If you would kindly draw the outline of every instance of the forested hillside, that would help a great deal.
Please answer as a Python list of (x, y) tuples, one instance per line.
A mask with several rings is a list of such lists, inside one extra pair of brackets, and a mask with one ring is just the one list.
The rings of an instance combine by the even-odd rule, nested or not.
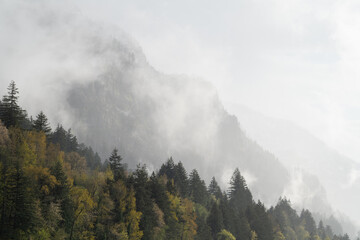
[(109, 154), (109, 158), (103, 164), (98, 156), (91, 148), (79, 143), (70, 130), (66, 130), (60, 125), (52, 131), (44, 113), (40, 112), (35, 119), (28, 118), (26, 112), (18, 104), (18, 90), (12, 81), (7, 92), (0, 103), (0, 171), (0, 239), (181, 239), (256, 239), (263, 240), (300, 239), (349, 239), (348, 235), (338, 236), (333, 234), (331, 228), (320, 223), (316, 223), (308, 210), (304, 210), (299, 214), (292, 208), (289, 200), (280, 198), (276, 206), (266, 209), (260, 201), (255, 202), (240, 169), (235, 168), (231, 177), (229, 189), (222, 191), (214, 177), (207, 186), (195, 168), (188, 174), (180, 159), (176, 164), (171, 157), (164, 163), (158, 171), (149, 173), (145, 165), (138, 165), (135, 170), (128, 170), (119, 152), (116, 148)]

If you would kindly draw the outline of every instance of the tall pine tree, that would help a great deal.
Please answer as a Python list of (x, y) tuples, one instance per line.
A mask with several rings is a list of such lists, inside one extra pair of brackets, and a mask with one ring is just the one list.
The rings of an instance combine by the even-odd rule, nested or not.
[(20, 107), (18, 104), (18, 96), (19, 92), (14, 81), (11, 81), (11, 82), (8, 88), (8, 94), (3, 96), (3, 98), (0, 105), (0, 118), (6, 127), (15, 126), (19, 126), (25, 118), (25, 113)]
[(207, 223), (211, 229), (212, 235), (214, 239), (218, 233), (224, 228), (223, 221), (223, 217), (218, 205), (216, 201), (214, 201), (211, 208), (210, 213), (207, 219)]
[(122, 162), (121, 164), (122, 159), (120, 155), (118, 154), (118, 150), (115, 148), (112, 152), (112, 153), (109, 159), (109, 164), (112, 171), (114, 175), (114, 180), (117, 181), (118, 179), (122, 179), (124, 176), (124, 170)]
[(212, 177), (211, 181), (208, 188), (208, 192), (212, 195), (216, 197), (217, 199), (221, 199), (222, 197), (222, 193), (220, 188), (215, 178), (216, 177)]
[(233, 209), (237, 212), (242, 211), (242, 212), (253, 202), (252, 197), (252, 195), (247, 186), (245, 180), (241, 175), (239, 170), (237, 167), (233, 174), (230, 183), (230, 189), (229, 193), (230, 197), (230, 204)]
[(44, 132), (46, 135), (50, 134), (51, 130), (49, 123), (47, 118), (43, 112), (44, 111), (40, 111), (40, 112), (37, 116), (35, 121), (33, 123), (33, 127), (35, 130)]
[(208, 195), (207, 189), (205, 183), (200, 177), (196, 169), (194, 169), (190, 174), (189, 180), (189, 184), (190, 196), (192, 200), (196, 203), (203, 204), (201, 205), (206, 205), (207, 201)]
[(174, 178), (175, 176), (174, 182), (179, 192), (181, 197), (186, 197), (188, 192), (188, 180), (186, 171), (182, 163), (183, 162), (178, 162), (178, 164), (174, 166), (175, 174)]

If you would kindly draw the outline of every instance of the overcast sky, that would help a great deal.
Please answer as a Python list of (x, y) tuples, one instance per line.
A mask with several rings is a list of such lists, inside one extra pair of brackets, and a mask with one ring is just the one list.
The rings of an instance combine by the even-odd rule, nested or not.
[(76, 4), (83, 15), (107, 24), (117, 25), (128, 33), (139, 42), (151, 65), (160, 71), (167, 73), (177, 73), (200, 77), (210, 81), (217, 87), (220, 97), (227, 108), (231, 110), (234, 103), (242, 104), (267, 115), (290, 120), (305, 128), (332, 147), (355, 160), (360, 161), (359, 139), (360, 135), (360, 2), (353, 0), (266, 0), (193, 1), (188, 0), (170, 1), (153, 0), (131, 1), (109, 0), (100, 2), (95, 0), (76, 0)]

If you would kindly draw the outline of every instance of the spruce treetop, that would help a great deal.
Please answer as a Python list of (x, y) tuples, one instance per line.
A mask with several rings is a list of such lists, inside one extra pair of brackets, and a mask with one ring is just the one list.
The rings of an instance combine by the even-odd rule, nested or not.
[(42, 131), (46, 134), (49, 134), (51, 132), (51, 128), (50, 128), (48, 120), (46, 116), (43, 112), (44, 111), (39, 111), (41, 112), (37, 115), (36, 119), (33, 124), (33, 128), (38, 131)]
[(25, 118), (25, 112), (19, 107), (18, 102), (18, 96), (19, 92), (14, 81), (11, 81), (7, 89), (8, 89), (8, 94), (3, 96), (3, 98), (0, 105), (0, 119), (2, 120), (6, 127), (15, 126), (20, 125), (20, 124)]

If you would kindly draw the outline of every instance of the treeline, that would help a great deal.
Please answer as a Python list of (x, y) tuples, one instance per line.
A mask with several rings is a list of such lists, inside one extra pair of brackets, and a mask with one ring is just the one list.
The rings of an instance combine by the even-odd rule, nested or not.
[(260, 201), (255, 202), (239, 169), (235, 169), (230, 181), (230, 188), (226, 191), (222, 191), (214, 177), (208, 187), (195, 169), (188, 174), (181, 162), (175, 163), (172, 158), (168, 159), (157, 172), (149, 174), (145, 165), (140, 165), (133, 171), (128, 170), (116, 148), (103, 164), (99, 156), (89, 147), (79, 143), (70, 130), (65, 130), (60, 124), (53, 132), (44, 113), (40, 112), (35, 119), (28, 118), (26, 112), (18, 106), (18, 90), (12, 81), (6, 94), (0, 103), (0, 187), (0, 239), (109, 239), (133, 240), (142, 239), (157, 240), (166, 239), (183, 240), (198, 239), (209, 240), (213, 239), (226, 240), (238, 239), (261, 240), (348, 240), (349, 236), (335, 236), (329, 226), (324, 226), (321, 222), (317, 225), (308, 209), (304, 210), (298, 215), (287, 199), (279, 199), (277, 206), (267, 209)]

